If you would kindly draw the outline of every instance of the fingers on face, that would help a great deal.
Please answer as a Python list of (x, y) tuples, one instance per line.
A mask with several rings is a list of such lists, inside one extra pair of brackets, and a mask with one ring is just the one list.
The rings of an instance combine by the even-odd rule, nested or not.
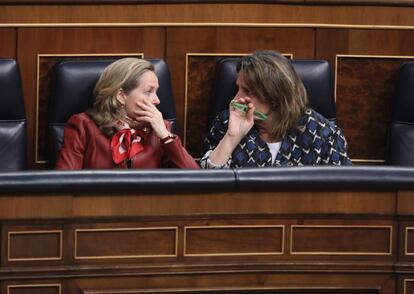
[(247, 96), (243, 97), (239, 97), (234, 99), (235, 102), (239, 102), (240, 103), (246, 104), (251, 102), (251, 98)]
[(161, 113), (156, 107), (148, 109), (140, 108), (135, 111), (135, 114), (138, 120), (140, 118), (145, 118), (149, 120), (163, 120), (163, 118)]

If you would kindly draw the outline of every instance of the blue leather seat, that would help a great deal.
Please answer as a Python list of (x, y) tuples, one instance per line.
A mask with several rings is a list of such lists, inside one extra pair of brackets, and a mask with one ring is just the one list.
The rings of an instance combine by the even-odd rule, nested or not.
[[(99, 77), (103, 71), (113, 60), (99, 60), (93, 61), (89, 60), (87, 61), (64, 61), (57, 64), (54, 70), (52, 82), (51, 94), (48, 107), (48, 158), (50, 167), (54, 167), (57, 157), (57, 153), (63, 143), (64, 126), (68, 119), (74, 114), (83, 112), (93, 105), (93, 89)], [(176, 116), (171, 83), (170, 74), (167, 64), (162, 59), (148, 59), (155, 66), (155, 72), (159, 80), (160, 87), (157, 94), (161, 102), (158, 108), (163, 114), (164, 119), (172, 121), (175, 128)]]
[(414, 63), (403, 63), (397, 73), (395, 84), (395, 92), (392, 111), (389, 135), (387, 164), (391, 165), (406, 166), (414, 166), (414, 83)]
[(0, 59), (0, 163), (0, 171), (19, 171), (27, 168), (27, 125), (24, 102), (22, 91), (20, 72), (19, 67), (15, 60), (11, 59)]
[[(301, 79), (307, 91), (310, 104), (312, 108), (330, 120), (336, 120), (336, 109), (333, 91), (333, 81), (332, 72), (329, 62), (322, 60), (291, 60), (292, 65)], [(229, 103), (237, 92), (237, 88), (236, 84), (237, 74), (236, 68), (239, 58), (224, 58), (217, 63), (213, 86), (212, 96), (210, 100), (210, 107), (208, 119), (209, 123), (222, 111), (227, 108)]]

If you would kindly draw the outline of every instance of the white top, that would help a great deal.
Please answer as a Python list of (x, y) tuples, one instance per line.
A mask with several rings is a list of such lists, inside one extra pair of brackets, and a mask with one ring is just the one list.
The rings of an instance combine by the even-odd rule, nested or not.
[(280, 149), (281, 145), (281, 141), (273, 143), (266, 143), (268, 146), (269, 150), (271, 154), (272, 159), (272, 163), (274, 163), (275, 159), (277, 154)]

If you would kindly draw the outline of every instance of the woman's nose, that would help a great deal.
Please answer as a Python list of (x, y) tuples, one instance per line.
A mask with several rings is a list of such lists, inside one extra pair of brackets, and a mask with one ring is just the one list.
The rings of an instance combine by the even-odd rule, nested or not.
[(160, 101), (157, 95), (155, 94), (152, 99), (152, 103), (155, 105), (159, 105), (160, 103)]
[(238, 99), (239, 98), (242, 96), (240, 92), (241, 91), (237, 91), (236, 95), (235, 95), (234, 99)]

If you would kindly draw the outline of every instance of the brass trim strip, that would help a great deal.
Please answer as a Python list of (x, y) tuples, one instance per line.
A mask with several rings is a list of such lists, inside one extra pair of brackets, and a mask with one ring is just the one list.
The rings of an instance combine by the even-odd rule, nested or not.
[(84, 23), (1, 23), (0, 28), (33, 28), (40, 27), (38, 28), (61, 27), (65, 28), (78, 27), (157, 27), (161, 26), (168, 27), (215, 27), (219, 26), (224, 27), (259, 27), (270, 28), (274, 27), (289, 28), (331, 28), (336, 29), (340, 28), (361, 29), (394, 30), (392, 29), (405, 30), (413, 30), (414, 26), (406, 25), (376, 25), (354, 24), (339, 24), (333, 23), (329, 24), (319, 23), (245, 23), (213, 22), (148, 22), (138, 23), (140, 22), (125, 23), (121, 22), (117, 23), (89, 23)]
[[(334, 84), (334, 101), (336, 105), (337, 99), (337, 86), (338, 72), (337, 74), (338, 68), (338, 59), (341, 58), (368, 58), (387, 59), (385, 58), (394, 59), (414, 59), (414, 56), (409, 56), (387, 55), (362, 55), (342, 54), (336, 54), (335, 57), (335, 63)], [(385, 163), (386, 161), (382, 159), (351, 159), (352, 162), (361, 163)]]
[[(63, 244), (63, 230), (38, 230), (34, 231), (9, 231), (7, 237), (7, 260), (10, 261), (35, 261), (56, 260), (62, 260)], [(21, 235), (28, 234), (26, 235), (35, 234), (57, 234), (55, 233), (59, 234), (59, 256), (57, 257), (51, 257), (29, 258), (11, 258), (11, 235)]]
[[(83, 260), (109, 259), (137, 258), (172, 257), (178, 257), (178, 227), (146, 227), (144, 228), (112, 228), (90, 229), (75, 229), (74, 254), (74, 259)], [(175, 247), (174, 254), (156, 255), (123, 255), (101, 256), (78, 256), (77, 252), (78, 246), (78, 237), (77, 232), (86, 232), (119, 231), (148, 231), (150, 230), (175, 230)]]
[[(379, 226), (373, 225), (291, 225), (290, 236), (290, 254), (293, 255), (384, 255), (389, 256), (387, 255), (392, 255), (392, 239), (393, 225), (386, 226), (388, 225)], [(296, 228), (362, 228), (366, 229), (371, 228), (376, 228), (389, 229), (390, 232), (389, 237), (389, 252), (315, 252), (293, 251), (293, 230)]]
[(61, 289), (61, 285), (60, 283), (57, 283), (53, 284), (30, 284), (12, 285), (7, 285), (7, 294), (10, 294), (10, 290), (13, 288), (28, 288), (45, 287), (57, 287), (59, 292), (57, 293), (61, 294), (62, 293)]
[(147, 289), (143, 289), (113, 290), (115, 289), (107, 290), (85, 290), (82, 294), (117, 294), (162, 293), (170, 294), (177, 293), (197, 293), (201, 294), (216, 293), (224, 293), (235, 294), (240, 292), (259, 293), (262, 291), (267, 291), (264, 293), (272, 293), (269, 291), (281, 291), (292, 290), (296, 293), (301, 290), (310, 291), (315, 294), (317, 290), (329, 290), (330, 294), (340, 290), (348, 290), (352, 289), (352, 291), (362, 290), (378, 290), (377, 287), (362, 286), (358, 287), (336, 286), (286, 286), (281, 285), (279, 286), (241, 286), (237, 287), (233, 286), (213, 287), (204, 287), (196, 288), (192, 287), (188, 288), (175, 288)]
[(398, 55), (362, 55), (354, 54), (356, 55), (348, 54), (337, 54), (336, 57), (345, 58), (351, 58), (349, 57), (356, 58), (394, 58), (405, 58), (407, 59), (414, 58), (414, 54), (413, 56), (409, 55), (410, 56)]
[(387, 162), (385, 160), (373, 159), (351, 159), (352, 162), (357, 163), (383, 163)]
[(41, 163), (43, 164), (49, 162), (46, 160), (39, 160), (38, 148), (39, 142), (39, 102), (40, 96), (39, 98), (40, 92), (39, 94), (40, 86), (40, 58), (61, 57), (109, 57), (136, 56), (141, 58), (145, 58), (143, 53), (120, 53), (110, 54), (106, 53), (104, 54), (37, 54), (37, 62), (36, 85), (36, 103), (35, 126), (35, 163)]
[[(220, 226), (219, 224), (215, 226), (184, 226), (184, 244), (183, 255), (186, 256), (196, 256), (194, 257), (201, 256), (247, 256), (280, 255), (284, 255), (285, 239), (285, 225), (224, 225)], [(281, 251), (261, 253), (257, 252), (235, 253), (226, 253), (192, 254), (186, 253), (187, 249), (187, 229), (221, 229), (223, 228), (243, 228), (241, 229), (248, 228), (277, 228), (282, 229)]]

